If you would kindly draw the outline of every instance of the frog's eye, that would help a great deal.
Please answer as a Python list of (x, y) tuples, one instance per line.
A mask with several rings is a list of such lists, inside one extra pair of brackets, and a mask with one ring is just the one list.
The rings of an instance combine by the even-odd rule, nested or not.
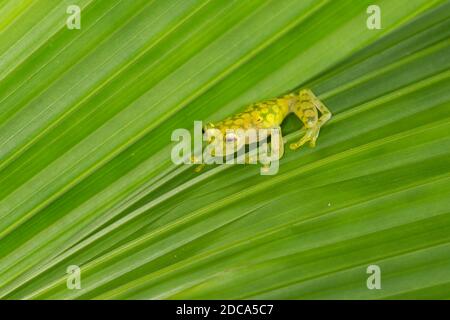
[(234, 133), (228, 133), (226, 136), (226, 141), (227, 143), (231, 143), (237, 141), (238, 138), (236, 134)]

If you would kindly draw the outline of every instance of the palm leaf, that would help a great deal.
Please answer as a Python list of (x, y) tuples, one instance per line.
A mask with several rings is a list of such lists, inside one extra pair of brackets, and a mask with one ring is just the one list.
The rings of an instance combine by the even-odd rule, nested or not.
[[(438, 0), (328, 1), (324, 0), (284, 1), (143, 1), (92, 1), (1, 1), (0, 7), (0, 297), (7, 299), (80, 299), (315, 298), (381, 299), (386, 298), (449, 298), (450, 278), (449, 146), (450, 112), (450, 2)], [(217, 121), (250, 103), (280, 95), (302, 87), (310, 87), (333, 112), (333, 119), (323, 128), (316, 148), (286, 153), (275, 176), (260, 176), (258, 166), (211, 166), (199, 175), (189, 166), (176, 166), (170, 161), (171, 133), (176, 128), (192, 128), (193, 120)], [(81, 30), (66, 29), (66, 6), (76, 3), (82, 10)], [(368, 5), (379, 4), (382, 14), (382, 30), (369, 30), (366, 26)], [(382, 290), (367, 290), (368, 265), (379, 265), (382, 272)], [(80, 266), (82, 290), (67, 289), (67, 266)], [(282, 125), (288, 142), (300, 136), (295, 118)]]

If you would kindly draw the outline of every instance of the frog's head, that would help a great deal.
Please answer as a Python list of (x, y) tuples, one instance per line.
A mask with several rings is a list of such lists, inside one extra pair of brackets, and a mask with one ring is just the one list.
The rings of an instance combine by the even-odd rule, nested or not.
[(220, 132), (216, 131), (218, 130), (214, 124), (210, 122), (203, 126), (202, 131), (203, 136), (205, 141), (209, 144), (215, 141), (216, 141), (216, 139), (219, 135)]
[(237, 131), (221, 125), (220, 124), (216, 125), (211, 123), (207, 123), (203, 128), (203, 132), (205, 141), (209, 144), (215, 144), (215, 156), (225, 156), (229, 154), (233, 154), (237, 149), (240, 145), (240, 140), (241, 140)]

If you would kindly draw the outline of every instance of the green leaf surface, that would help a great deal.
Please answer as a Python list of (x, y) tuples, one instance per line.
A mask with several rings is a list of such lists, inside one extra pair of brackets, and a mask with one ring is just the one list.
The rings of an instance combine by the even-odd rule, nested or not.
[[(442, 0), (301, 0), (206, 1), (88, 0), (8, 0), (0, 3), (0, 298), (7, 299), (450, 299), (450, 272), (450, 18), (450, 1)], [(175, 166), (171, 160), (171, 133), (178, 128), (192, 129), (194, 120), (217, 121), (254, 102), (282, 95), (300, 88), (311, 88), (334, 114), (322, 130), (316, 147), (285, 152), (277, 175), (261, 176), (256, 165), (212, 165), (197, 174), (190, 165)], [(66, 28), (66, 7), (72, 3), (81, 7), (81, 30)], [(382, 273), (382, 290), (367, 289), (367, 266), (378, 265)], [(303, 134), (296, 118), (288, 117), (281, 128), (289, 143)], [(374, 31), (366, 27), (368, 5), (380, 6), (382, 28)], [(67, 266), (80, 266), (82, 290), (67, 289)]]

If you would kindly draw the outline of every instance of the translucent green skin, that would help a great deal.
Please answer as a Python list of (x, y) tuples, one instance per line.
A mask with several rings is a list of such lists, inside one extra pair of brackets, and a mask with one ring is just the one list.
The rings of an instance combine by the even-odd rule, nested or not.
[(274, 99), (256, 103), (247, 107), (244, 112), (238, 113), (212, 125), (212, 127), (217, 128), (225, 134), (226, 130), (245, 129), (267, 129), (277, 127), (279, 127), (285, 118), (290, 112), (290, 105), (293, 98), (286, 97)]

